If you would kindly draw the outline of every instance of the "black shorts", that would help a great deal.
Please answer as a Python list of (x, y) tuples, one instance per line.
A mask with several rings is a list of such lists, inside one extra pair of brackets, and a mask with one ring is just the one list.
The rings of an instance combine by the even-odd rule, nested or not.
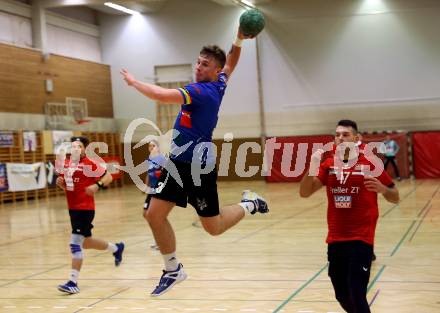
[(369, 304), (366, 297), (368, 288), (373, 251), (373, 246), (362, 241), (347, 241), (328, 244), (328, 255), (329, 267), (328, 271), (335, 293), (336, 298), (346, 312), (355, 312), (370, 313)]
[(173, 162), (177, 170), (182, 181), (183, 186), (180, 186), (176, 180), (171, 176), (165, 168), (163, 170), (158, 182), (156, 193), (151, 194), (152, 197), (167, 201), (172, 202), (181, 207), (186, 207), (189, 202), (196, 210), (198, 215), (202, 217), (211, 217), (219, 215), (219, 203), (217, 189), (217, 168), (213, 169), (210, 173), (201, 175), (200, 179), (201, 181), (200, 186), (196, 186), (191, 175), (191, 164), (177, 161), (175, 160), (170, 160), (167, 162)]
[(85, 237), (91, 237), (92, 235), (91, 231), (93, 227), (94, 227), (92, 223), (95, 215), (95, 211), (93, 210), (69, 210), (70, 219), (72, 228), (72, 234), (77, 234), (82, 235)]
[(151, 200), (152, 195), (151, 194), (147, 194), (147, 196), (144, 203), (144, 210), (148, 210)]

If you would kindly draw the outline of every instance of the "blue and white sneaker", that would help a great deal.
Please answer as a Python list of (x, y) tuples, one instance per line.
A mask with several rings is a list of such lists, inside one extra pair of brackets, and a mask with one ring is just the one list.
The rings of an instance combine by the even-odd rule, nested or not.
[(121, 264), (122, 260), (122, 256), (125, 246), (123, 242), (119, 242), (121, 243), (116, 243), (116, 245), (118, 248), (118, 249), (113, 255), (115, 258), (115, 266), (119, 266)]
[(58, 286), (58, 290), (63, 292), (71, 294), (75, 294), (80, 292), (80, 290), (78, 286), (75, 282), (69, 280), (67, 283)]
[(180, 263), (178, 267), (175, 271), (163, 271), (163, 274), (160, 279), (159, 284), (153, 291), (150, 295), (154, 297), (159, 296), (168, 291), (176, 284), (181, 282), (187, 278), (187, 274), (183, 271), (183, 265)]
[(269, 212), (269, 209), (267, 203), (264, 198), (263, 198), (256, 193), (249, 190), (244, 190), (242, 194), (242, 197), (241, 202), (252, 202), (254, 205), (254, 209), (249, 213), (254, 214), (258, 212), (264, 214)]

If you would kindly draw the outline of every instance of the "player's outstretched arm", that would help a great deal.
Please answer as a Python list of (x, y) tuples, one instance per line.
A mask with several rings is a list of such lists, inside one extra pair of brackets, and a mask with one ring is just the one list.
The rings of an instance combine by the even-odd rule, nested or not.
[(229, 78), (238, 63), (240, 57), (242, 41), (245, 39), (251, 39), (254, 37), (248, 37), (244, 36), (240, 30), (239, 28), (237, 35), (237, 39), (233, 44), (227, 56), (225, 65), (221, 72), (224, 72)]
[(102, 176), (100, 180), (106, 188), (113, 180), (113, 179), (112, 175), (108, 172), (106, 172), (104, 176)]
[(149, 98), (153, 100), (158, 101), (163, 103), (174, 104), (180, 104), (184, 103), (183, 95), (176, 89), (169, 89), (165, 88), (152, 84), (146, 83), (136, 80), (134, 76), (125, 69), (122, 69), (120, 72), (127, 85), (131, 86)]
[(384, 198), (389, 202), (397, 204), (400, 200), (398, 189), (395, 187), (386, 187), (386, 189), (384, 193), (383, 194)]
[(398, 203), (400, 200), (398, 189), (394, 186), (392, 187), (388, 187), (381, 183), (377, 178), (369, 176), (365, 176), (364, 181), (365, 186), (368, 190), (372, 192), (381, 193), (388, 202), (394, 203)]
[(324, 152), (321, 148), (312, 154), (308, 174), (304, 175), (300, 183), (300, 191), (299, 189), (300, 196), (305, 198), (310, 197), (314, 193), (320, 189), (323, 185), (319, 178), (317, 178), (317, 172), (318, 174), (321, 159)]
[(101, 188), (106, 187), (114, 180), (109, 172), (106, 172), (99, 180), (98, 182), (89, 186), (85, 188), (85, 192), (90, 196), (91, 196), (95, 193)]
[(300, 196), (304, 198), (308, 198), (309, 197), (317, 191), (323, 186), (321, 182), (317, 177), (306, 175), (305, 174), (300, 183)]

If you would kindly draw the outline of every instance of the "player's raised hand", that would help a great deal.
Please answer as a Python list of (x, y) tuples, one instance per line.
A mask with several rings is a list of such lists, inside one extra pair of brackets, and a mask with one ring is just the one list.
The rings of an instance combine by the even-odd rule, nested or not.
[(312, 154), (311, 159), (311, 163), (317, 163), (319, 164), (321, 162), (322, 156), (324, 152), (324, 150), (322, 149), (318, 149)]
[(238, 38), (242, 40), (247, 39), (252, 39), (256, 37), (257, 36), (248, 36), (244, 35), (240, 28), (241, 27), (239, 27), (237, 35)]
[(264, 29), (265, 25), (265, 19), (263, 15), (259, 10), (255, 9), (250, 9), (252, 10), (247, 10), (241, 14), (239, 21), (239, 30), (238, 39), (250, 39), (254, 38)]
[(366, 175), (364, 178), (364, 184), (367, 190), (371, 192), (381, 193), (385, 193), (387, 189), (386, 186), (381, 183), (377, 178), (370, 176)]
[(122, 69), (120, 72), (120, 73), (125, 81), (129, 86), (132, 86), (136, 80), (133, 75), (126, 70), (127, 69)]
[(56, 185), (62, 189), (65, 190), (65, 181), (63, 177), (59, 176), (56, 180)]
[(87, 195), (91, 196), (95, 194), (99, 189), (98, 185), (94, 184), (91, 185), (85, 188), (85, 191)]
[(310, 162), (309, 171), (309, 176), (317, 176), (319, 172), (319, 168), (324, 150), (322, 149), (318, 149), (312, 154)]

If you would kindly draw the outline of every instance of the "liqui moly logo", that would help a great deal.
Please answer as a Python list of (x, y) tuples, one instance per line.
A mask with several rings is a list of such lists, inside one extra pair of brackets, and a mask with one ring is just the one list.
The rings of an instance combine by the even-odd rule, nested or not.
[(352, 196), (346, 195), (335, 195), (334, 198), (335, 207), (338, 208), (351, 208), (352, 204)]

